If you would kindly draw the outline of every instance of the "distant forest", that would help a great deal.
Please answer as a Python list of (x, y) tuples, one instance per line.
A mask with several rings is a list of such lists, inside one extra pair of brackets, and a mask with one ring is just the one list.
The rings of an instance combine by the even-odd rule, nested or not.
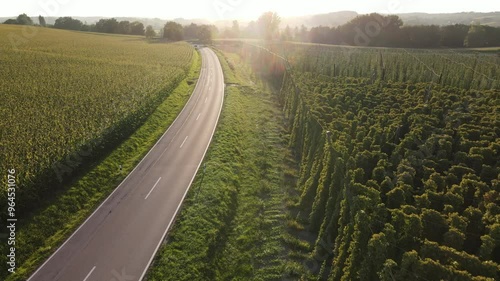
[(466, 25), (464, 24), (459, 24), (443, 26), (431, 25), (403, 25), (403, 21), (397, 16), (392, 15), (388, 16), (372, 13), (372, 14), (359, 16), (347, 23), (337, 27), (329, 27), (321, 26), (312, 28), (308, 33), (309, 42), (314, 43), (342, 45), (389, 47), (428, 48), (448, 47), (452, 48), (471, 47), (493, 47), (500, 46), (500, 27), (495, 27), (477, 24)]

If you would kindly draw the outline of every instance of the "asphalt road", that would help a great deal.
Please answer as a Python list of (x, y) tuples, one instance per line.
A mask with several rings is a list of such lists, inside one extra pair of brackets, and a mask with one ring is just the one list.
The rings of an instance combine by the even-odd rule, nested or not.
[(218, 59), (212, 50), (205, 48), (200, 49), (202, 60), (202, 68), (198, 82), (190, 99), (175, 121), (146, 156), (118, 187), (72, 235), (28, 280), (33, 281), (125, 281), (142, 280), (156, 252), (163, 241), (191, 184), (209, 145), (216, 127), (223, 103), (224, 87), (222, 70)]

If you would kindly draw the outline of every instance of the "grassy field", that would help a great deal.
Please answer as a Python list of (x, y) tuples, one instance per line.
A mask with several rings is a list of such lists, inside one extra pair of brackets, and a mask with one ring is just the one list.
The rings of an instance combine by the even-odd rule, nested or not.
[[(16, 51), (3, 46), (13, 56), (1, 56), (2, 63), (9, 62), (8, 69), (22, 72), (22, 66), (31, 57), (39, 69), (45, 69), (38, 76), (28, 67), (30, 74), (19, 73), (17, 85), (5, 81), (7, 74), (2, 66), (0, 83), (8, 83), (10, 91), (1, 91), (0, 95), (8, 96), (9, 103), (1, 103), (2, 113), (9, 113), (8, 122), (1, 118), (2, 170), (11, 165), (22, 175), (19, 185), (22, 189), (31, 187), (31, 197), (16, 198), (16, 202), (20, 202), (23, 215), (17, 225), (16, 257), (18, 262), (16, 274), (7, 276), (7, 271), (0, 272), (0, 280), (26, 280), (28, 274), (49, 256), (94, 209), (126, 176), (154, 144), (179, 113), (190, 95), (199, 75), (201, 60), (198, 54), (187, 44), (148, 44), (139, 37), (98, 35), (54, 30), (41, 29), (37, 37)], [(54, 150), (60, 153), (72, 151), (71, 140), (75, 145), (87, 142), (85, 154), (79, 153), (81, 165), (74, 173), (64, 174), (72, 180), (56, 181), (58, 189), (36, 185), (30, 186), (25, 173), (30, 173), (33, 179), (44, 170), (36, 166), (37, 161), (23, 163), (23, 158)], [(45, 139), (38, 143), (19, 141), (23, 138), (14, 131), (8, 135), (16, 116), (20, 118), (16, 131), (25, 126), (24, 131), (35, 130), (42, 138), (67, 140), (49, 142)], [(2, 154), (11, 149), (27, 149), (31, 146), (32, 152), (25, 154)], [(4, 27), (0, 25), (0, 33), (16, 32), (15, 27)], [(76, 159), (70, 156), (70, 162), (66, 159), (57, 163), (68, 167)], [(121, 126), (113, 127), (114, 122), (129, 126), (128, 130), (120, 131)], [(51, 129), (58, 121), (66, 132)], [(6, 243), (3, 239), (0, 248), (1, 253), (7, 253)], [(39, 127), (35, 128), (27, 121), (35, 119)], [(74, 134), (70, 133), (82, 124), (86, 125)], [(37, 188), (43, 189), (47, 194), (39, 195)], [(18, 65), (13, 61), (14, 57), (22, 60)], [(6, 255), (2, 254), (0, 260), (4, 265)], [(30, 115), (32, 119), (26, 118), (23, 114)], [(35, 81), (23, 83), (30, 78)], [(12, 98), (15, 93), (20, 99)], [(13, 111), (9, 106), (19, 108)], [(2, 197), (2, 204), (8, 201)], [(30, 205), (34, 197), (37, 201)], [(55, 92), (49, 91), (53, 87)]]
[(219, 53), (227, 85), (225, 93), (226, 97), (220, 122), (212, 143), (204, 162), (206, 168), (198, 173), (178, 219), (169, 236), (168, 242), (160, 251), (147, 280), (276, 280), (282, 278), (287, 269), (287, 248), (285, 244), (285, 235), (287, 227), (287, 201), (290, 185), (284, 181), (286, 175), (293, 175), (293, 169), (286, 168), (288, 160), (282, 115), (277, 102), (270, 89), (261, 81), (237, 55), (229, 53)]

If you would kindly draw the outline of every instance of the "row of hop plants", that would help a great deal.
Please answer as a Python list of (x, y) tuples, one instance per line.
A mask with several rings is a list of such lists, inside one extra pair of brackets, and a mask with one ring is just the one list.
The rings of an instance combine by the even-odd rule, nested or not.
[(360, 48), (339, 46), (300, 45), (288, 43), (272, 46), (271, 51), (284, 56), (301, 72), (311, 72), (332, 77), (361, 77), (376, 80), (399, 82), (433, 82), (441, 85), (463, 89), (476, 89), (480, 90), (500, 88), (500, 74), (498, 70), (500, 65), (500, 57), (485, 53), (475, 52), (454, 51), (449, 49), (437, 50), (406, 49), (370, 48)]

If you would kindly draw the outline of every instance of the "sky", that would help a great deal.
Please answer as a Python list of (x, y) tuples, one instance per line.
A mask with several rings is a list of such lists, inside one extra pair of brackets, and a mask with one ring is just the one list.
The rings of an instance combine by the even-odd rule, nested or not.
[(485, 12), (500, 11), (500, 1), (494, 0), (459, 1), (429, 0), (298, 0), (160, 0), (142, 0), (136, 1), (116, 0), (2, 0), (1, 17), (14, 16), (23, 13), (33, 16), (41, 15), (46, 16), (92, 16), (115, 17), (141, 17), (169, 19), (180, 18), (192, 19), (201, 18), (212, 20), (244, 19), (249, 20), (258, 18), (261, 13), (268, 11), (275, 11), (282, 17), (298, 16), (349, 10), (364, 13), (376, 12), (388, 14), (393, 13), (425, 12), (430, 13), (445, 13), (470, 11)]

